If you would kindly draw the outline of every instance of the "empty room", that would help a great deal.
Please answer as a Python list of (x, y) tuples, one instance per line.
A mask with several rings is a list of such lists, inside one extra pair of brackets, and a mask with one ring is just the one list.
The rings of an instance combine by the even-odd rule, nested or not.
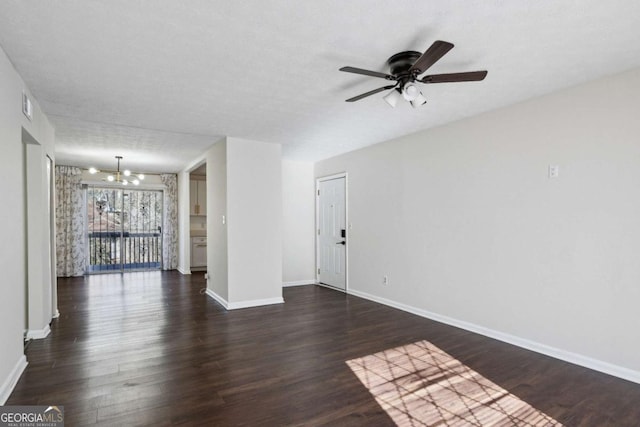
[(640, 426), (640, 195), (640, 3), (629, 0), (491, 1), (241, 1), (7, 0), (0, 2), (0, 164), (3, 168), (0, 261), (0, 425), (133, 426), (169, 425), (360, 426)]

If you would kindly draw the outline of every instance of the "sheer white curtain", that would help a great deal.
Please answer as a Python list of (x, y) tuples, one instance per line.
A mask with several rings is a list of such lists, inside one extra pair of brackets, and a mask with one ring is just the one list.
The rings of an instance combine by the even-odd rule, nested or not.
[(79, 276), (84, 274), (85, 265), (84, 212), (84, 203), (81, 182), (81, 168), (66, 166), (55, 166), (55, 175), (56, 203), (55, 211), (56, 217), (56, 253), (57, 263), (56, 267), (57, 275), (61, 277)]
[(177, 268), (178, 264), (178, 249), (177, 245), (178, 235), (177, 176), (176, 174), (160, 174), (162, 182), (166, 187), (164, 191), (164, 210), (162, 234), (163, 234), (163, 246), (162, 251), (163, 257), (162, 264), (164, 270), (172, 270)]

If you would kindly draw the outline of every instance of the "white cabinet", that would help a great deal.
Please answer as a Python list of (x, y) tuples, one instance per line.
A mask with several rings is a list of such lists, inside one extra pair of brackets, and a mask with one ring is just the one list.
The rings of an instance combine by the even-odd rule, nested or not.
[(206, 216), (206, 181), (200, 180), (190, 180), (190, 215), (201, 216)]
[(191, 268), (193, 269), (206, 268), (207, 262), (207, 244), (206, 237), (191, 237)]

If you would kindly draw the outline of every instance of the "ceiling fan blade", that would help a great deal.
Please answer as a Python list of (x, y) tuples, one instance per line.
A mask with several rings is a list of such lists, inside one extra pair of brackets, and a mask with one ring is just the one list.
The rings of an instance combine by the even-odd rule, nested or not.
[(390, 85), (388, 86), (382, 87), (362, 94), (348, 99), (347, 98), (346, 102), (354, 102), (374, 94), (381, 92), (385, 90), (391, 89), (396, 87), (396, 85)]
[(423, 73), (440, 59), (450, 50), (455, 46), (451, 43), (447, 42), (438, 40), (433, 43), (425, 52), (412, 66), (409, 70), (411, 72), (417, 71), (418, 75)]
[(384, 78), (390, 80), (394, 80), (394, 77), (388, 74), (383, 73), (379, 72), (362, 69), (348, 66), (347, 67), (343, 67), (339, 69), (339, 71), (348, 72), (358, 74), (366, 75), (368, 76)]
[(484, 79), (487, 75), (487, 71), (475, 71), (471, 72), (451, 73), (444, 74), (428, 75), (417, 81), (424, 83), (440, 83), (455, 82), (476, 81), (480, 81)]

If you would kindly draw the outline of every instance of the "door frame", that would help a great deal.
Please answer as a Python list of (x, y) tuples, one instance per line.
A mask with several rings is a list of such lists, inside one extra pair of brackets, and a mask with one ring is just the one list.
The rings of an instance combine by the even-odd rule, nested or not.
[(56, 204), (55, 199), (56, 190), (55, 185), (55, 161), (47, 154), (45, 160), (47, 164), (48, 175), (47, 179), (48, 185), (48, 194), (49, 234), (49, 246), (50, 271), (52, 288), (51, 289), (51, 297), (52, 317), (57, 319), (60, 315), (58, 308), (57, 293), (57, 275), (56, 244), (56, 232), (55, 209)]
[[(348, 293), (349, 285), (349, 247), (351, 225), (349, 221), (348, 190), (348, 172), (342, 172), (316, 178), (315, 197), (315, 228), (314, 232), (315, 240), (316, 257), (315, 272), (315, 280), (318, 285), (342, 292)], [(345, 288), (344, 290), (326, 285), (320, 283), (320, 277), (319, 273), (320, 263), (320, 254), (319, 223), (320, 212), (319, 199), (320, 182), (328, 181), (340, 178), (344, 178), (345, 192), (345, 225), (347, 230), (347, 234), (345, 250)]]

